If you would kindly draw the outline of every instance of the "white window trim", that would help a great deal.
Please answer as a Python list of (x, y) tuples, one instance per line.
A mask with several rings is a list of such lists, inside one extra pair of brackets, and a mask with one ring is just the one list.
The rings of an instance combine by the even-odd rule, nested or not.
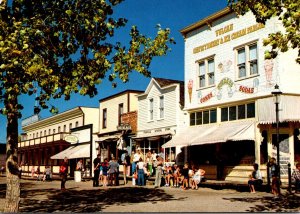
[[(215, 80), (216, 76), (216, 68), (215, 59), (215, 55), (213, 55), (196, 61), (197, 68), (196, 79), (197, 85), (196, 90), (201, 89), (203, 89), (215, 86), (216, 82)], [(204, 86), (200, 86), (200, 64), (203, 63), (204, 63), (205, 69), (205, 76), (204, 74), (205, 80), (205, 84)], [(214, 72), (210, 72), (209, 73), (208, 61), (210, 61), (213, 60), (214, 62)], [(209, 75), (212, 73), (214, 74), (214, 82), (213, 84), (209, 84)]]
[[(159, 102), (158, 108), (158, 112), (157, 117), (160, 121), (161, 120), (165, 118), (165, 96), (164, 95), (160, 95), (158, 98), (158, 104)], [(161, 108), (160, 103), (161, 105), (161, 99), (160, 101), (161, 96), (163, 99), (163, 107), (162, 105), (163, 113), (163, 117), (161, 117), (160, 112)]]
[[(148, 101), (148, 122), (154, 121), (154, 98), (149, 98)], [(152, 101), (152, 111), (151, 108), (151, 99)], [(152, 114), (152, 118), (151, 120), (151, 116)]]

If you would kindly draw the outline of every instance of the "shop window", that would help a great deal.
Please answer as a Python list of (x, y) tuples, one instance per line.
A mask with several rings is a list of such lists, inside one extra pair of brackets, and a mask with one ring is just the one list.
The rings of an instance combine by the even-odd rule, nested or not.
[(237, 75), (238, 79), (241, 79), (249, 77), (258, 74), (258, 68), (257, 45), (256, 43), (254, 44), (250, 44), (240, 48), (236, 50), (237, 58), (237, 69), (238, 73)]
[(247, 104), (247, 118), (254, 118), (255, 116), (255, 103), (251, 103)]
[(198, 62), (199, 64), (199, 71), (198, 76), (199, 88), (201, 88), (214, 85), (215, 83), (215, 65), (214, 58), (209, 58)]
[(225, 107), (221, 108), (221, 122), (227, 121), (240, 120), (240, 119), (253, 118), (255, 117), (255, 103), (248, 103), (250, 104), (246, 104), (235, 106)]
[(228, 121), (228, 107), (224, 108), (221, 108), (221, 121), (223, 122), (224, 121)]
[(229, 121), (236, 120), (236, 106), (232, 106), (230, 107), (229, 108)]
[(245, 110), (245, 105), (239, 105), (238, 108), (238, 119), (245, 119), (246, 115), (244, 114), (246, 113)]
[(215, 109), (211, 109), (209, 110), (196, 112), (190, 113), (190, 126), (197, 125), (207, 124), (212, 123), (216, 123), (217, 121), (217, 110)]

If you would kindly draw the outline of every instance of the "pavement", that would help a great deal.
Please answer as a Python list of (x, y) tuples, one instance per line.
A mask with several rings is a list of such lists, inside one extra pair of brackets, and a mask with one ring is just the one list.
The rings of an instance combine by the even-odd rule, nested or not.
[[(121, 179), (120, 186), (96, 187), (92, 187), (92, 181), (75, 182), (74, 180), (68, 180), (66, 184), (67, 191), (60, 191), (60, 181), (45, 182), (33, 180), (29, 180), (21, 179), (21, 191), (20, 212), (78, 212), (82, 213), (91, 212), (300, 212), (300, 194), (290, 194), (284, 189), (280, 198), (275, 199), (271, 193), (259, 192), (253, 194), (243, 191), (238, 191), (234, 189), (221, 189), (217, 190), (209, 187), (201, 187), (197, 190), (184, 190), (180, 188), (162, 187), (156, 189), (151, 185), (141, 187), (137, 186), (133, 186), (130, 181), (125, 186)], [(6, 185), (6, 177), (0, 177), (0, 212), (4, 212), (1, 209), (5, 199)]]

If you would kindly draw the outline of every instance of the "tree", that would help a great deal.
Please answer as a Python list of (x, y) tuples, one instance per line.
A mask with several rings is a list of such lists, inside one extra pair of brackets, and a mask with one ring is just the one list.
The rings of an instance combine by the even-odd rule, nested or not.
[(298, 50), (298, 56), (295, 61), (300, 64), (300, 4), (299, 0), (239, 0), (228, 0), (228, 4), (234, 9), (234, 11), (243, 16), (247, 11), (251, 10), (255, 16), (257, 22), (265, 24), (267, 20), (273, 17), (277, 17), (282, 22), (285, 32), (278, 32), (269, 34), (268, 38), (264, 39), (264, 46), (271, 45), (271, 50), (265, 52), (265, 58), (275, 58), (278, 54), (278, 52), (285, 52), (290, 49), (294, 49)]
[(97, 86), (106, 75), (112, 83), (112, 87), (116, 87), (115, 78), (119, 78), (124, 82), (128, 82), (128, 73), (135, 71), (147, 76), (151, 75), (149, 67), (153, 57), (166, 55), (169, 50), (169, 45), (176, 44), (170, 36), (170, 30), (157, 26), (157, 33), (154, 39), (142, 35), (136, 26), (132, 26), (130, 33), (130, 43), (124, 47), (120, 42), (111, 42), (116, 30), (125, 26), (127, 21), (125, 18), (113, 18), (113, 8), (124, 0), (8, 0), (0, 0), (0, 100), (4, 105), (0, 112), (7, 116), (7, 184), (5, 212), (18, 212), (20, 189), (17, 163), (18, 119), (22, 116), (21, 111), (23, 107), (17, 100), (23, 94), (31, 95), (39, 91), (36, 99), (39, 104), (34, 110), (36, 114), (42, 109), (50, 108), (51, 113), (57, 113), (58, 109), (54, 106), (48, 106), (48, 100), (62, 98), (68, 100), (75, 93), (92, 97), (97, 94)]

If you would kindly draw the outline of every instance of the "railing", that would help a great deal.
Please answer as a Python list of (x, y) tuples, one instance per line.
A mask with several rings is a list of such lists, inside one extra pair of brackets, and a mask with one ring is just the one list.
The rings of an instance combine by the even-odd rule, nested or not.
[(21, 148), (19, 147), (31, 146), (45, 143), (58, 141), (60, 140), (64, 140), (65, 136), (70, 134), (68, 132), (64, 132), (62, 133), (58, 133), (50, 135), (39, 137), (31, 139), (22, 140), (22, 141), (18, 143), (18, 147)]

